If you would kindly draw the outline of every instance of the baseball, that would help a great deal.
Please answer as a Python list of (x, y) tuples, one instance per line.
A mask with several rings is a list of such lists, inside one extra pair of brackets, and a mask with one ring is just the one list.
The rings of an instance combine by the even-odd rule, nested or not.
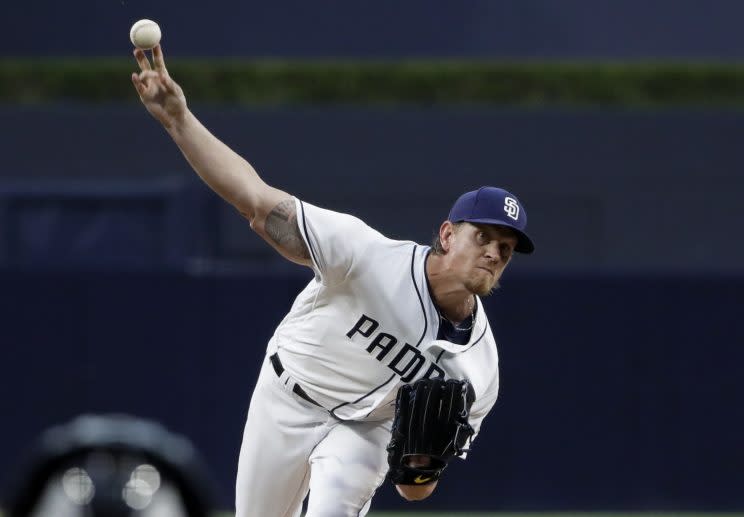
[(161, 36), (161, 30), (157, 23), (148, 19), (142, 19), (133, 24), (130, 30), (130, 39), (133, 45), (143, 50), (151, 49), (160, 43)]

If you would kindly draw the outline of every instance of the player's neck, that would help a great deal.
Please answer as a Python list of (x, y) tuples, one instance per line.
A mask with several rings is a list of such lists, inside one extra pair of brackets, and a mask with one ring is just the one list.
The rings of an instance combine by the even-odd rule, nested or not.
[(431, 253), (428, 257), (426, 263), (426, 273), (433, 300), (442, 315), (453, 323), (459, 323), (472, 315), (475, 303), (474, 295), (462, 285), (447, 268), (442, 256)]

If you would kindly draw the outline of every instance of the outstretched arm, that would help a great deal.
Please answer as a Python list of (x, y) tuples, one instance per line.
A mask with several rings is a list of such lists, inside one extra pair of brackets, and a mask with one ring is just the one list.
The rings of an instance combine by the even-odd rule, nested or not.
[(170, 135), (194, 170), (215, 192), (232, 205), (250, 221), (251, 228), (288, 259), (303, 265), (311, 265), (309, 254), (298, 228), (294, 201), (290, 195), (266, 184), (251, 165), (208, 131), (188, 109), (183, 90), (170, 76), (165, 65), (162, 49), (159, 44), (152, 50), (153, 58), (152, 66), (143, 50), (135, 48), (134, 55), (141, 69), (140, 74), (132, 73), (132, 81), (143, 103), (152, 116), (159, 121)]

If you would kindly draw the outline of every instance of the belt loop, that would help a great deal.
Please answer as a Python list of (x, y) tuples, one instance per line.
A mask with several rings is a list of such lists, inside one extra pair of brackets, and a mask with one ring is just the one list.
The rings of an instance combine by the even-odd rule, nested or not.
[(270, 356), (270, 361), (275, 372), (278, 377), (281, 377), (284, 371), (283, 365), (281, 363), (278, 356), (278, 353), (274, 353), (274, 354)]
[[(292, 381), (293, 386), (292, 391), (299, 397), (314, 405), (324, 409), (321, 405), (309, 396), (302, 387), (293, 380)], [(269, 357), (273, 368), (277, 376), (278, 376), (281, 380), (286, 372), (281, 362), (277, 352)], [(286, 374), (285, 383), (289, 380), (289, 376)]]

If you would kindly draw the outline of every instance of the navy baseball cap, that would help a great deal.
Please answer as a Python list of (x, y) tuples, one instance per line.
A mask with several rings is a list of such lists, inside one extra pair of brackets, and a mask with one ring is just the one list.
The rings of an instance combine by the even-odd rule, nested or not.
[(465, 222), (500, 225), (511, 228), (516, 234), (518, 239), (515, 251), (527, 254), (532, 253), (535, 247), (530, 237), (525, 233), (527, 222), (527, 215), (523, 206), (515, 196), (506, 190), (494, 187), (485, 186), (476, 190), (468, 192), (459, 197), (450, 210), (448, 220), (454, 223)]

